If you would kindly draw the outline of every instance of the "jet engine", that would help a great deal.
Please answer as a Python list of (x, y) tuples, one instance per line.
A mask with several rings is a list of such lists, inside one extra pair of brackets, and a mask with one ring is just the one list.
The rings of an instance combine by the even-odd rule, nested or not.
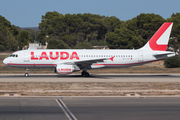
[(57, 65), (54, 71), (58, 74), (67, 74), (71, 73), (75, 71), (75, 69), (74, 65)]

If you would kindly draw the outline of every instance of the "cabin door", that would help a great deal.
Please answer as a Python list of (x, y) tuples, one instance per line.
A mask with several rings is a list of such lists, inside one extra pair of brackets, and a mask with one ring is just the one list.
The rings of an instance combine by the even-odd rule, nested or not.
[(25, 51), (24, 56), (24, 62), (29, 62), (29, 56), (30, 58), (29, 54), (29, 51)]

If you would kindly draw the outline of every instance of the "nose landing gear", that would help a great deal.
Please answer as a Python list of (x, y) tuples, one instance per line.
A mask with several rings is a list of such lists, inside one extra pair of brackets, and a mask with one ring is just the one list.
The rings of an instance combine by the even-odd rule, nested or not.
[(26, 70), (25, 77), (28, 77), (30, 75), (28, 73), (29, 69), (27, 68)]

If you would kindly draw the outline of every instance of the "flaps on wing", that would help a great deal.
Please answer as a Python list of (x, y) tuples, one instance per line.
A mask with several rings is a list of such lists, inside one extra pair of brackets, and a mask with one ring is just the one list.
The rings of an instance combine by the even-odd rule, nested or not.
[(82, 60), (75, 61), (69, 62), (65, 62), (61, 64), (71, 65), (75, 65), (79, 67), (80, 69), (90, 67), (91, 65), (96, 68), (102, 67), (104, 66), (99, 66), (98, 64), (98, 67), (94, 65), (99, 62), (104, 62), (104, 60), (109, 60), (113, 61), (113, 60), (115, 56), (114, 56), (110, 58), (102, 58), (96, 59)]
[(102, 58), (100, 59), (95, 59), (87, 60), (75, 61), (74, 63), (80, 68), (84, 68), (92, 65), (93, 63), (104, 62), (104, 60), (109, 60), (106, 58)]

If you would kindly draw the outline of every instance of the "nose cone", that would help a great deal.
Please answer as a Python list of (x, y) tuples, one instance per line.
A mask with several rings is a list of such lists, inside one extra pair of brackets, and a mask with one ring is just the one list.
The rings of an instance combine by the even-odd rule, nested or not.
[(3, 64), (7, 65), (7, 58), (3, 60)]

